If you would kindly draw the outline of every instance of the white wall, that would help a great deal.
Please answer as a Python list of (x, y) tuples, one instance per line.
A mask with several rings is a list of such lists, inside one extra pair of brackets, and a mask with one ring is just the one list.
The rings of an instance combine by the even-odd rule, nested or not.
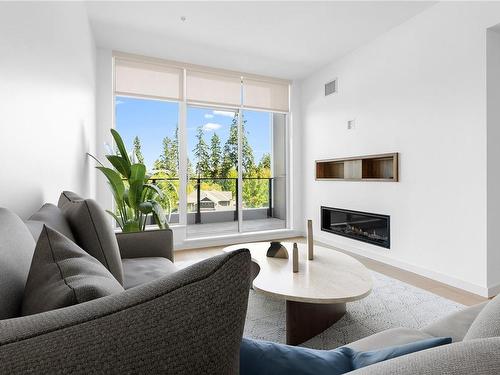
[[(97, 115), (96, 144), (96, 155), (101, 162), (106, 161), (105, 155), (106, 153), (105, 144), (113, 145), (112, 137), (109, 130), (113, 127), (114, 117), (113, 84), (113, 71), (112, 54), (111, 50), (98, 48), (96, 55), (96, 75), (97, 79), (96, 86), (96, 99), (97, 105), (96, 109)], [(100, 171), (97, 175), (96, 198), (101, 205), (107, 209), (111, 208), (111, 204), (113, 197), (105, 178)]]
[(488, 255), (488, 285), (496, 293), (500, 292), (500, 245), (499, 229), (500, 217), (500, 108), (500, 34), (497, 27), (493, 30), (487, 30), (487, 140), (487, 192), (488, 208), (487, 217), (488, 223), (487, 227)]
[(70, 4), (56, 3), (0, 3), (0, 154), (1, 166), (0, 189), (0, 206), (8, 207), (23, 216), (27, 216), (45, 202), (56, 202), (62, 189), (70, 189), (87, 196), (94, 196), (95, 176), (84, 153), (95, 151), (95, 49), (84, 5), (77, 3)]
[[(462, 3), (439, 3), (380, 37), (301, 82), (304, 171), (303, 208), (305, 216), (314, 219), (317, 238), (330, 244), (419, 273), (486, 296), (489, 286), (487, 272), (487, 204), (486, 29), (500, 21), (500, 3)], [(400, 151), (400, 183), (314, 181), (314, 159), (382, 153)], [(320, 205), (387, 214), (391, 216), (391, 246), (389, 250), (319, 231)], [(324, 98), (324, 83), (335, 77), (339, 78), (339, 93)], [(356, 129), (346, 130), (346, 121), (356, 119)]]

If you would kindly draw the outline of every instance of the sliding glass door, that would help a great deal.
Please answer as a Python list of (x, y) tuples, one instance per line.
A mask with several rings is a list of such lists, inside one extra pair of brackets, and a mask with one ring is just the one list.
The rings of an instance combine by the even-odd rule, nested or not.
[(186, 123), (187, 135), (187, 173), (188, 177), (186, 190), (187, 198), (187, 237), (194, 238), (238, 233), (238, 112), (234, 110), (221, 109), (193, 106), (188, 106)]
[(252, 232), (286, 228), (286, 115), (268, 112), (231, 109), (223, 109), (195, 106), (188, 106), (186, 123), (187, 141), (187, 237), (195, 238), (226, 235), (242, 232)]
[(243, 213), (242, 232), (252, 232), (286, 228), (286, 118), (284, 114), (259, 111), (243, 110), (242, 115), (242, 199)]

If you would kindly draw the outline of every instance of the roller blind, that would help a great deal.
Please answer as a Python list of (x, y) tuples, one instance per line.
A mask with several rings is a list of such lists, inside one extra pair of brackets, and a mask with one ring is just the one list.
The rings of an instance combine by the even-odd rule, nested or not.
[(247, 108), (262, 109), (272, 111), (289, 112), (289, 86), (287, 82), (272, 81), (243, 78), (243, 106)]
[(144, 62), (131, 61), (115, 58), (115, 93), (123, 95), (135, 95), (152, 98), (182, 100), (182, 85), (183, 69)]
[(241, 77), (237, 75), (228, 75), (192, 70), (188, 69), (186, 73), (186, 99), (191, 102), (212, 104), (232, 106), (241, 106)]

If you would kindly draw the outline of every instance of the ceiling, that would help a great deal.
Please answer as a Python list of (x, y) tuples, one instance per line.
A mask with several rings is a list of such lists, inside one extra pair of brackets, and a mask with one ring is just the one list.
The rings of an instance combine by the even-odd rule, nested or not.
[(332, 2), (299, 2), (295, 1), (279, 2), (169, 2), (119, 2), (90, 2), (86, 3), (92, 29), (99, 47), (204, 65), (292, 79), (302, 78), (375, 38), (381, 34), (402, 23), (435, 3), (431, 2), (392, 1), (384, 2)]

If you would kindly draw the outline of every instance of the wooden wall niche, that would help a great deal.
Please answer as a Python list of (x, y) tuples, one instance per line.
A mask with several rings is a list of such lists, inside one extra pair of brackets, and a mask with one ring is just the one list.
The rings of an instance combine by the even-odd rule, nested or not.
[(316, 180), (333, 180), (356, 181), (389, 181), (394, 182), (398, 181), (398, 153), (383, 154), (324, 160), (316, 160)]

